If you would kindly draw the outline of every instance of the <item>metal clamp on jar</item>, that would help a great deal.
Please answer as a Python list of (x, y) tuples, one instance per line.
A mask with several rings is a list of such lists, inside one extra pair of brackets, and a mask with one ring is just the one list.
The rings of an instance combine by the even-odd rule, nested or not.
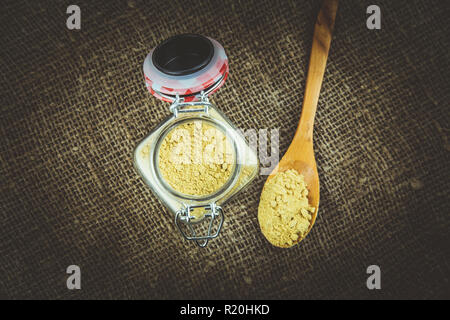
[[(222, 46), (214, 40), (200, 35), (183, 34), (165, 40), (149, 53), (144, 62), (144, 72), (147, 88), (157, 98), (171, 103), (169, 110), (173, 113), (138, 144), (134, 154), (135, 167), (146, 183), (175, 216), (175, 224), (185, 239), (194, 241), (201, 247), (206, 246), (209, 240), (219, 236), (225, 216), (222, 207), (225, 202), (251, 182), (257, 175), (259, 163), (254, 149), (250, 148), (244, 137), (225, 115), (220, 112), (209, 100), (209, 95), (218, 90), (224, 83), (228, 75), (228, 59)], [(179, 161), (186, 155), (180, 152), (188, 144), (187, 154), (192, 155), (196, 149), (203, 162)], [(204, 158), (210, 159), (208, 164), (204, 164)], [(223, 149), (217, 147), (219, 142), (223, 145)], [(210, 152), (212, 156), (206, 157)]]

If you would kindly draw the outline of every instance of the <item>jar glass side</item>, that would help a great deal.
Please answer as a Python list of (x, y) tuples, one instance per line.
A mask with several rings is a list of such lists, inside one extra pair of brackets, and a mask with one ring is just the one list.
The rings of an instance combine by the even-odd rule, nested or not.
[[(222, 205), (243, 188), (247, 186), (257, 175), (259, 167), (259, 162), (255, 151), (248, 144), (245, 138), (226, 116), (213, 106), (207, 112), (189, 113), (180, 114), (176, 117), (172, 115), (150, 132), (137, 146), (134, 153), (134, 163), (135, 167), (146, 183), (154, 193), (173, 214), (187, 205), (205, 204), (213, 202)], [(157, 168), (157, 147), (168, 128), (181, 121), (189, 121), (193, 119), (201, 119), (207, 121), (211, 121), (220, 125), (223, 131), (229, 135), (233, 142), (235, 148), (236, 164), (232, 180), (212, 197), (205, 199), (190, 197), (182, 197), (178, 194), (171, 192), (163, 182)]]

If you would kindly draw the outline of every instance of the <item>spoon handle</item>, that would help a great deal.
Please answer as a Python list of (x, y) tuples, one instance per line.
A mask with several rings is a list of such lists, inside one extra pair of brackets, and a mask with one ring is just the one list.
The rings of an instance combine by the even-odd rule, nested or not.
[(305, 92), (300, 120), (294, 139), (306, 139), (312, 143), (314, 118), (315, 116), (320, 91), (324, 74), (333, 31), (336, 13), (338, 4), (338, 0), (324, 0), (315, 25), (311, 52)]

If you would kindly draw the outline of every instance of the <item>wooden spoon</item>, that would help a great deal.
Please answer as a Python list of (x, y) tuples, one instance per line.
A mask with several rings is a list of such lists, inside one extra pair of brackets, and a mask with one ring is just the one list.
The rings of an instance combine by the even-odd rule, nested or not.
[(312, 217), (310, 226), (305, 236), (309, 233), (316, 220), (319, 204), (319, 180), (313, 147), (313, 125), (321, 86), (328, 56), (337, 8), (338, 0), (325, 0), (319, 13), (315, 26), (305, 92), (300, 120), (294, 138), (285, 154), (282, 158), (277, 166), (268, 177), (268, 180), (274, 176), (278, 171), (282, 172), (290, 169), (294, 169), (304, 176), (305, 181), (309, 190), (308, 199), (311, 206), (315, 207), (315, 211)]

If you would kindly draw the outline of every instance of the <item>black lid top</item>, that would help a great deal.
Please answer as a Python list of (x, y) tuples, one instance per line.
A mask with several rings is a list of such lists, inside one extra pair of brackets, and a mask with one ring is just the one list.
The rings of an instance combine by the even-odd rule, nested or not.
[(157, 46), (154, 50), (152, 57), (153, 64), (157, 69), (166, 74), (178, 76), (191, 74), (200, 70), (206, 66), (211, 60), (214, 54), (214, 48), (212, 42), (207, 38), (203, 36), (195, 34), (182, 34), (169, 38)]

